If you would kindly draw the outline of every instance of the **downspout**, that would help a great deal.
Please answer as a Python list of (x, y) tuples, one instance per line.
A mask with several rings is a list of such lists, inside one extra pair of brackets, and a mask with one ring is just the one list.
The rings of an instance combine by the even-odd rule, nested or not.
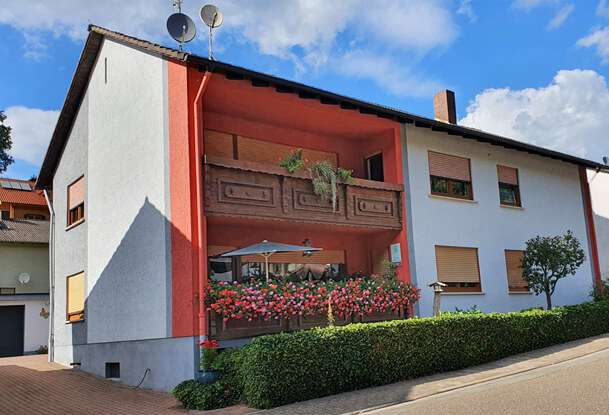
[[(203, 225), (205, 220), (203, 208), (203, 193), (202, 144), (203, 140), (201, 116), (202, 102), (202, 98), (211, 77), (211, 72), (205, 72), (202, 79), (193, 103), (194, 126), (195, 132), (195, 183), (197, 203), (197, 225), (198, 229), (197, 244), (199, 260), (198, 285), (199, 289), (203, 288), (206, 277), (205, 273), (206, 264), (206, 249), (203, 248), (206, 244)], [(205, 333), (207, 320), (204, 302), (199, 300), (198, 326), (199, 330), (198, 334), (201, 341)]]
[(49, 247), (49, 321), (48, 354), (48, 362), (54, 362), (54, 236), (55, 214), (52, 204), (48, 195), (47, 190), (43, 190), (46, 201), (50, 214)]

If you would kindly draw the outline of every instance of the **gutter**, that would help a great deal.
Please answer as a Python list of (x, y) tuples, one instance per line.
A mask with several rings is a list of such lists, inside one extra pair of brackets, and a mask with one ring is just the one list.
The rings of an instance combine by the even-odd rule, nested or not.
[(48, 362), (54, 362), (54, 236), (55, 214), (52, 204), (48, 195), (47, 190), (43, 190), (45, 198), (50, 214), (49, 247), (49, 325), (48, 352)]

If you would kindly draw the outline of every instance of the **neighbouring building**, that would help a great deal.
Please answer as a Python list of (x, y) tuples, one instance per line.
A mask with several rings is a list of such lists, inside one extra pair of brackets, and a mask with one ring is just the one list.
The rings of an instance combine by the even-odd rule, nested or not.
[(599, 254), (599, 263), (600, 273), (603, 280), (609, 280), (609, 171), (588, 170), (588, 180), (590, 187), (592, 211), (594, 220), (596, 235), (597, 247)]
[(0, 220), (0, 357), (15, 356), (34, 353), (42, 346), (46, 347), (48, 343), (49, 325), (49, 221), (14, 219)]
[[(304, 267), (310, 273), (379, 273), (388, 259), (398, 264), (398, 278), (423, 288), (418, 315), (430, 315), (432, 292), (425, 285), (439, 279), (449, 284), (442, 308), (476, 304), (485, 311), (506, 311), (541, 305), (543, 300), (529, 293), (514, 268), (526, 240), (538, 234), (557, 235), (571, 228), (590, 257), (574, 277), (560, 285), (554, 297), (557, 305), (584, 301), (598, 271), (591, 265), (598, 256), (588, 238), (595, 224), (588, 221), (585, 170), (603, 168), (600, 164), (454, 124), (454, 96), (447, 90), (435, 97), (438, 120), (417, 116), (146, 42), (92, 25), (37, 181), (37, 188), (54, 190), (54, 291), (53, 360), (64, 365), (77, 364), (83, 370), (130, 384), (138, 384), (147, 369), (151, 369), (142, 386), (165, 391), (195, 374), (198, 360), (196, 341), (213, 336), (225, 347), (238, 345), (257, 334), (280, 331), (282, 327), (241, 322), (227, 324), (210, 317), (203, 304), (192, 299), (209, 278), (239, 281), (244, 274), (261, 272), (260, 258), (222, 259), (219, 254), (265, 240), (298, 245), (307, 240), (323, 250), (304, 260), (301, 254), (276, 254), (270, 259), (272, 274), (283, 275)], [(321, 159), (353, 171), (354, 183), (338, 185), (336, 211), (313, 193), (308, 173), (288, 174), (278, 161), (300, 147), (308, 164)]]
[(49, 213), (47, 204), (44, 196), (41, 191), (33, 189), (34, 185), (34, 181), (27, 181), (4, 178), (0, 178), (0, 211), (1, 219), (49, 220)]

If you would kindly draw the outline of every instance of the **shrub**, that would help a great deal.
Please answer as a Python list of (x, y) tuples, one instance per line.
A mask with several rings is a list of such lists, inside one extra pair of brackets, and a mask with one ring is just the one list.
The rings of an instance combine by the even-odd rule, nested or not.
[(440, 311), (440, 316), (457, 315), (472, 315), (483, 314), (481, 310), (476, 306), (478, 305), (473, 305), (471, 308), (467, 309), (461, 309), (457, 307), (455, 307), (455, 311), (451, 312), (452, 311), (443, 311), (445, 312)]
[(564, 307), (549, 311), (534, 311), (521, 313), (468, 315), (406, 320), (328, 328), (258, 337), (248, 345), (243, 368), (245, 402), (254, 407), (268, 408), (343, 392), (381, 385), (440, 372), (451, 371), (485, 363), (520, 353), (582, 338), (609, 332), (609, 301)]
[(590, 294), (593, 297), (594, 301), (602, 301), (609, 300), (609, 280), (605, 279), (596, 283), (593, 288)]
[(208, 410), (222, 408), (240, 403), (242, 400), (242, 395), (244, 387), (243, 382), (244, 378), (240, 372), (243, 362), (244, 353), (246, 348), (244, 347), (237, 349), (224, 349), (214, 360), (210, 369), (219, 371), (219, 379), (215, 383), (208, 385), (202, 385), (195, 380), (188, 380), (180, 383), (170, 394), (180, 401), (185, 408), (189, 409)]
[(204, 387), (193, 381), (182, 382), (172, 394), (188, 408), (209, 409), (241, 402), (257, 408), (268, 408), (325, 396), (478, 365), (516, 354), (574, 340), (609, 332), (609, 301), (556, 308), (550, 311), (535, 310), (518, 313), (446, 315), (439, 318), (410, 319), (368, 324), (358, 324), (257, 337), (243, 347), (222, 352), (214, 364), (221, 372), (219, 382)]

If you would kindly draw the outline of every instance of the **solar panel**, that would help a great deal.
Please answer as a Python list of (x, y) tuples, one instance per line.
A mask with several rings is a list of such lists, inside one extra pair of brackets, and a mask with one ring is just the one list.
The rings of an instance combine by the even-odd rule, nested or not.
[(10, 184), (10, 182), (6, 181), (0, 181), (0, 186), (3, 188), (10, 189), (12, 188)]
[(22, 190), (20, 184), (17, 182), (9, 182), (12, 188), (12, 189), (21, 190)]
[(21, 187), (22, 191), (23, 190), (31, 191), (31, 188), (29, 184), (27, 183), (19, 183)]

